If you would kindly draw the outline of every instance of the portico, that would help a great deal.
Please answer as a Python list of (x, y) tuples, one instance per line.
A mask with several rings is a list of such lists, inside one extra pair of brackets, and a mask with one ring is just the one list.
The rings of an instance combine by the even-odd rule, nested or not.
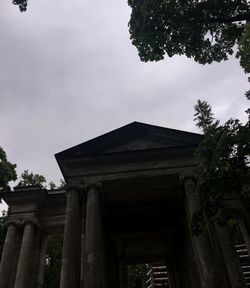
[[(228, 229), (215, 226), (197, 238), (192, 235), (190, 225), (192, 214), (195, 208), (196, 170), (198, 163), (193, 154), (202, 139), (202, 135), (135, 122), (128, 125), (56, 154), (56, 159), (67, 183), (64, 190), (45, 190), (38, 187), (20, 187), (9, 193), (2, 193), (1, 197), (9, 204), (8, 229), (0, 269), (0, 288), (11, 288), (42, 287), (45, 251), (47, 236), (59, 230), (64, 236), (60, 288), (127, 288), (126, 265), (136, 263), (151, 263), (163, 261), (167, 263), (171, 288), (208, 288), (225, 287), (234, 288), (247, 287), (243, 275), (240, 261), (235, 249), (235, 244)], [(238, 199), (231, 199), (230, 205), (234, 206), (237, 215), (241, 215), (239, 221), (242, 233), (249, 243), (249, 232), (245, 214)], [(7, 260), (13, 257), (13, 263)]]

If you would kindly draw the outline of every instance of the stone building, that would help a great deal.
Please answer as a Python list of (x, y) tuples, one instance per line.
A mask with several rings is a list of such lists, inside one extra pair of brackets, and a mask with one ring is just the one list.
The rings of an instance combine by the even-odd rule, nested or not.
[(55, 156), (67, 184), (66, 190), (48, 190), (37, 187), (16, 188), (12, 193), (2, 193), (1, 196), (9, 206), (8, 227), (0, 268), (0, 288), (43, 288), (43, 279), (47, 237), (52, 234), (62, 233), (64, 237), (60, 288), (127, 288), (127, 266), (136, 263), (166, 263), (169, 288), (229, 288), (248, 287), (249, 262), (250, 240), (249, 236), (250, 220), (249, 213), (243, 209), (240, 200), (233, 197), (227, 200), (227, 205), (234, 209), (239, 229), (240, 240), (236, 241), (228, 227), (219, 227), (215, 225), (199, 237), (193, 237), (190, 228), (190, 219), (195, 208), (194, 195), (196, 187), (195, 172), (198, 163), (193, 154), (202, 139), (202, 135), (134, 122), (123, 127), (56, 154)]

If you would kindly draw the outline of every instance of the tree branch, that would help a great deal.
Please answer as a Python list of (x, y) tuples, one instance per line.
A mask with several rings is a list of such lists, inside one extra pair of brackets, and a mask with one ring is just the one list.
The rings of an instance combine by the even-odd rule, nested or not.
[(214, 18), (210, 18), (207, 20), (211, 23), (231, 23), (239, 21), (243, 21), (250, 22), (250, 13), (245, 13), (240, 15), (229, 17), (222, 17)]

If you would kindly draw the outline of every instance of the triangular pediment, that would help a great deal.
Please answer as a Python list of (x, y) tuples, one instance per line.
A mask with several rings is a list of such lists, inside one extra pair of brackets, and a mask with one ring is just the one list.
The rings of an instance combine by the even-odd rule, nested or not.
[(172, 147), (196, 145), (202, 140), (203, 136), (199, 134), (193, 133), (172, 129), (155, 126), (137, 122), (132, 123), (110, 132), (78, 145), (56, 154), (56, 159), (59, 161), (64, 159), (105, 154), (147, 150), (168, 148)]
[(150, 139), (150, 137), (142, 136), (141, 137), (137, 137), (132, 139), (128, 139), (128, 141), (124, 141), (123, 143), (120, 143), (111, 147), (107, 147), (106, 149), (101, 152), (105, 153), (124, 152), (131, 151), (135, 151), (151, 149), (163, 148), (172, 144), (168, 143), (165, 143), (159, 139)]

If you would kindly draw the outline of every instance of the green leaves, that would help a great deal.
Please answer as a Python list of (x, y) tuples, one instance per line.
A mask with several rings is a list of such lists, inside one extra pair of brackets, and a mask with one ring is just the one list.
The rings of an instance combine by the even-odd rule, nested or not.
[(20, 180), (18, 184), (18, 186), (26, 186), (33, 185), (31, 186), (38, 185), (42, 187), (40, 188), (45, 188), (46, 178), (42, 175), (36, 174), (32, 174), (34, 173), (27, 171), (29, 170), (24, 170), (24, 171), (21, 175)]
[(27, 9), (27, 0), (13, 0), (13, 4), (16, 5), (20, 6), (19, 7), (19, 9), (21, 12), (25, 12)]
[(195, 112), (194, 117), (195, 115), (194, 121), (197, 121), (196, 126), (203, 129), (204, 134), (212, 124), (216, 124), (217, 125), (220, 123), (216, 122), (214, 123), (214, 119), (212, 111), (211, 106), (205, 101), (198, 100), (196, 105), (194, 107)]
[(239, 41), (244, 29), (244, 23), (236, 20), (237, 19), (247, 20), (250, 15), (250, 8), (248, 3), (244, 0), (235, 1), (231, 0), (212, 1), (164, 0), (129, 0), (128, 3), (132, 10), (129, 26), (130, 37), (133, 44), (137, 47), (141, 61), (158, 61), (163, 59), (166, 53), (170, 58), (174, 55), (185, 55), (202, 64), (210, 63), (216, 61), (227, 60), (228, 56), (232, 54), (234, 45)]
[(50, 235), (48, 239), (47, 251), (46, 260), (45, 270), (44, 281), (44, 288), (55, 288), (59, 287), (60, 283), (60, 277), (61, 263), (62, 255), (63, 239), (63, 235), (57, 234), (53, 234), (55, 235)]
[(142, 283), (142, 288), (146, 288), (147, 275), (148, 269), (146, 264), (138, 264), (134, 265), (129, 265), (128, 268), (128, 287), (131, 288), (136, 287), (136, 280), (137, 282), (139, 278), (140, 279)]
[(7, 158), (5, 151), (0, 147), (0, 192), (4, 191), (5, 192), (10, 190), (10, 188), (8, 184), (11, 181), (13, 181), (17, 179), (16, 170), (16, 164), (13, 164), (8, 161)]
[(204, 132), (204, 138), (196, 152), (196, 157), (201, 161), (197, 170), (198, 176), (198, 188), (196, 198), (198, 207), (193, 217), (192, 226), (194, 234), (197, 234), (212, 220), (222, 225), (231, 220), (232, 216), (230, 209), (225, 206), (225, 199), (235, 194), (244, 201), (244, 203), (250, 205), (250, 191), (246, 189), (250, 182), (250, 124), (249, 120), (244, 126), (238, 119), (229, 119), (224, 125), (219, 125), (219, 122), (214, 120), (211, 108), (206, 102), (199, 101), (195, 107), (195, 119), (198, 127), (202, 128)]
[(48, 187), (46, 184), (46, 179), (43, 175), (37, 174), (32, 173), (27, 170), (23, 170), (25, 171), (21, 174), (20, 179), (17, 185), (18, 186), (34, 186), (38, 185), (42, 188), (47, 189), (62, 189), (65, 187), (66, 183), (63, 179), (60, 179), (60, 181), (59, 185), (57, 185), (52, 181), (48, 183)]

